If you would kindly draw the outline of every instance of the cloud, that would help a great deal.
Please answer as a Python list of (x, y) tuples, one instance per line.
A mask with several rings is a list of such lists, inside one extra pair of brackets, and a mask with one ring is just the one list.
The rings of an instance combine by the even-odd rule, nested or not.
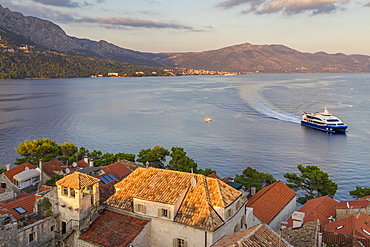
[(180, 29), (193, 30), (195, 29), (191, 26), (185, 25), (173, 22), (154, 21), (152, 20), (139, 18), (127, 17), (99, 17), (95, 18), (82, 18), (81, 21), (84, 22), (93, 23), (97, 23), (103, 25), (107, 27), (120, 27), (143, 28), (153, 28), (162, 29), (166, 28), (175, 29)]
[[(79, 3), (71, 1), (72, 0), (31, 0), (34, 2), (39, 3), (45, 5), (61, 7), (71, 7), (69, 8), (79, 7), (80, 5)], [(83, 1), (83, 6), (85, 2), (86, 3), (87, 2)]]
[(216, 4), (216, 7), (227, 9), (241, 5), (249, 5), (248, 9), (242, 11), (243, 14), (253, 13), (263, 15), (261, 14), (282, 13), (289, 15), (304, 13), (309, 13), (315, 15), (325, 13), (331, 13), (343, 7), (341, 6), (351, 0), (227, 0)]

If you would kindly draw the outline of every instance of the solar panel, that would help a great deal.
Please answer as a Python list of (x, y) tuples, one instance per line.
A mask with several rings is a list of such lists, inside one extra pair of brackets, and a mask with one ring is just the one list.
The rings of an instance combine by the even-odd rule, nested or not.
[(20, 207), (15, 207), (14, 210), (15, 210), (20, 214), (26, 213), (27, 211), (23, 209), (23, 208), (19, 206)]
[(102, 182), (106, 184), (107, 183), (114, 180), (120, 181), (112, 174), (109, 174), (100, 178)]

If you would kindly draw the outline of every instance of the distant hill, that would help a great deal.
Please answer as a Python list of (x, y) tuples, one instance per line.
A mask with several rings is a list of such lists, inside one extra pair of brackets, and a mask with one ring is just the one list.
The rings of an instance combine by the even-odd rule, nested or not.
[(69, 36), (57, 25), (49, 21), (30, 16), (26, 17), (20, 13), (11, 11), (5, 8), (0, 5), (0, 32), (13, 34), (17, 41), (24, 44), (31, 43), (46, 49), (77, 55), (116, 60), (116, 61), (148, 66), (161, 67), (168, 66), (217, 71), (244, 72), (279, 73), (353, 73), (370, 72), (370, 56), (360, 55), (328, 54), (324, 52), (313, 53), (303, 53), (282, 45), (254, 45), (247, 43), (228, 47), (220, 49), (201, 52), (171, 53), (146, 53), (122, 48), (102, 40), (98, 42)]
[(370, 72), (370, 56), (359, 55), (329, 54), (322, 52), (312, 54), (310, 53), (303, 53), (282, 45), (252, 45), (248, 43), (232, 46), (220, 49), (201, 52), (173, 53), (167, 53), (156, 61), (164, 63), (170, 66), (180, 66), (188, 68), (214, 70), (219, 70), (241, 72), (253, 72), (282, 73), (296, 73), (301, 72), (306, 73), (310, 72), (317, 73), (324, 73), (333, 72), (337, 73), (348, 72)]

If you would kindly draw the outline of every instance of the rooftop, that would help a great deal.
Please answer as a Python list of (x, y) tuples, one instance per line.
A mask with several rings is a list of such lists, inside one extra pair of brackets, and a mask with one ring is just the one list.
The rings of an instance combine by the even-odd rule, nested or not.
[(59, 180), (56, 183), (57, 186), (61, 186), (69, 188), (74, 188), (72, 189), (80, 190), (84, 188), (92, 185), (96, 183), (99, 183), (100, 180), (91, 176), (82, 173), (76, 172), (71, 174), (70, 174)]
[(128, 246), (144, 228), (150, 221), (142, 219), (115, 212), (110, 210), (104, 210), (98, 218), (90, 225), (89, 229), (82, 234), (79, 238), (95, 245), (100, 246), (114, 247), (117, 246)]
[(17, 199), (4, 203), (0, 203), (0, 214), (4, 214), (8, 213), (12, 215), (16, 219), (18, 219), (26, 215), (33, 213), (36, 199), (35, 193), (31, 194), (25, 195)]
[(241, 192), (227, 185), (218, 179), (213, 178), (209, 178), (199, 174), (188, 173), (162, 169), (151, 168), (147, 169), (143, 168), (138, 168), (123, 180), (115, 185), (116, 193), (105, 202), (110, 206), (123, 209), (129, 211), (133, 211), (133, 198), (174, 205), (184, 196), (174, 221), (192, 226), (210, 230), (215, 230), (224, 223), (220, 216), (215, 212), (214, 207), (221, 207), (225, 208), (241, 196)]
[(246, 206), (254, 209), (253, 211), (254, 215), (264, 223), (268, 224), (291, 200), (295, 197), (296, 193), (281, 181), (276, 182), (263, 188), (250, 198)]
[(13, 177), (18, 174), (26, 170), (26, 166), (29, 169), (36, 169), (37, 167), (33, 165), (28, 162), (25, 162), (3, 173), (13, 184)]
[(359, 238), (365, 238), (370, 239), (370, 216), (362, 213), (356, 213), (356, 214), (341, 218), (327, 224), (325, 227), (324, 231), (339, 234), (350, 236), (353, 236)]

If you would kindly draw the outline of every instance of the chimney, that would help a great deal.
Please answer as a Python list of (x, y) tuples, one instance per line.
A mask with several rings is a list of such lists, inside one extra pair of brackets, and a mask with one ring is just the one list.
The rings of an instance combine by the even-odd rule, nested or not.
[(91, 167), (94, 167), (94, 163), (92, 158), (89, 163), (90, 168)]
[(84, 161), (85, 163), (89, 163), (89, 161), (88, 156), (84, 156)]
[(251, 195), (254, 195), (256, 192), (256, 187), (251, 187)]
[(43, 183), (43, 176), (42, 163), (42, 159), (39, 159), (39, 163), (40, 173), (40, 188)]
[(305, 213), (296, 211), (292, 214), (293, 225), (293, 229), (298, 228), (299, 228), (303, 225), (303, 221), (305, 216)]
[(7, 170), (8, 171), (9, 171), (11, 166), (11, 164), (7, 164), (5, 165)]
[(120, 162), (120, 158), (119, 159), (118, 157), (117, 162)]

